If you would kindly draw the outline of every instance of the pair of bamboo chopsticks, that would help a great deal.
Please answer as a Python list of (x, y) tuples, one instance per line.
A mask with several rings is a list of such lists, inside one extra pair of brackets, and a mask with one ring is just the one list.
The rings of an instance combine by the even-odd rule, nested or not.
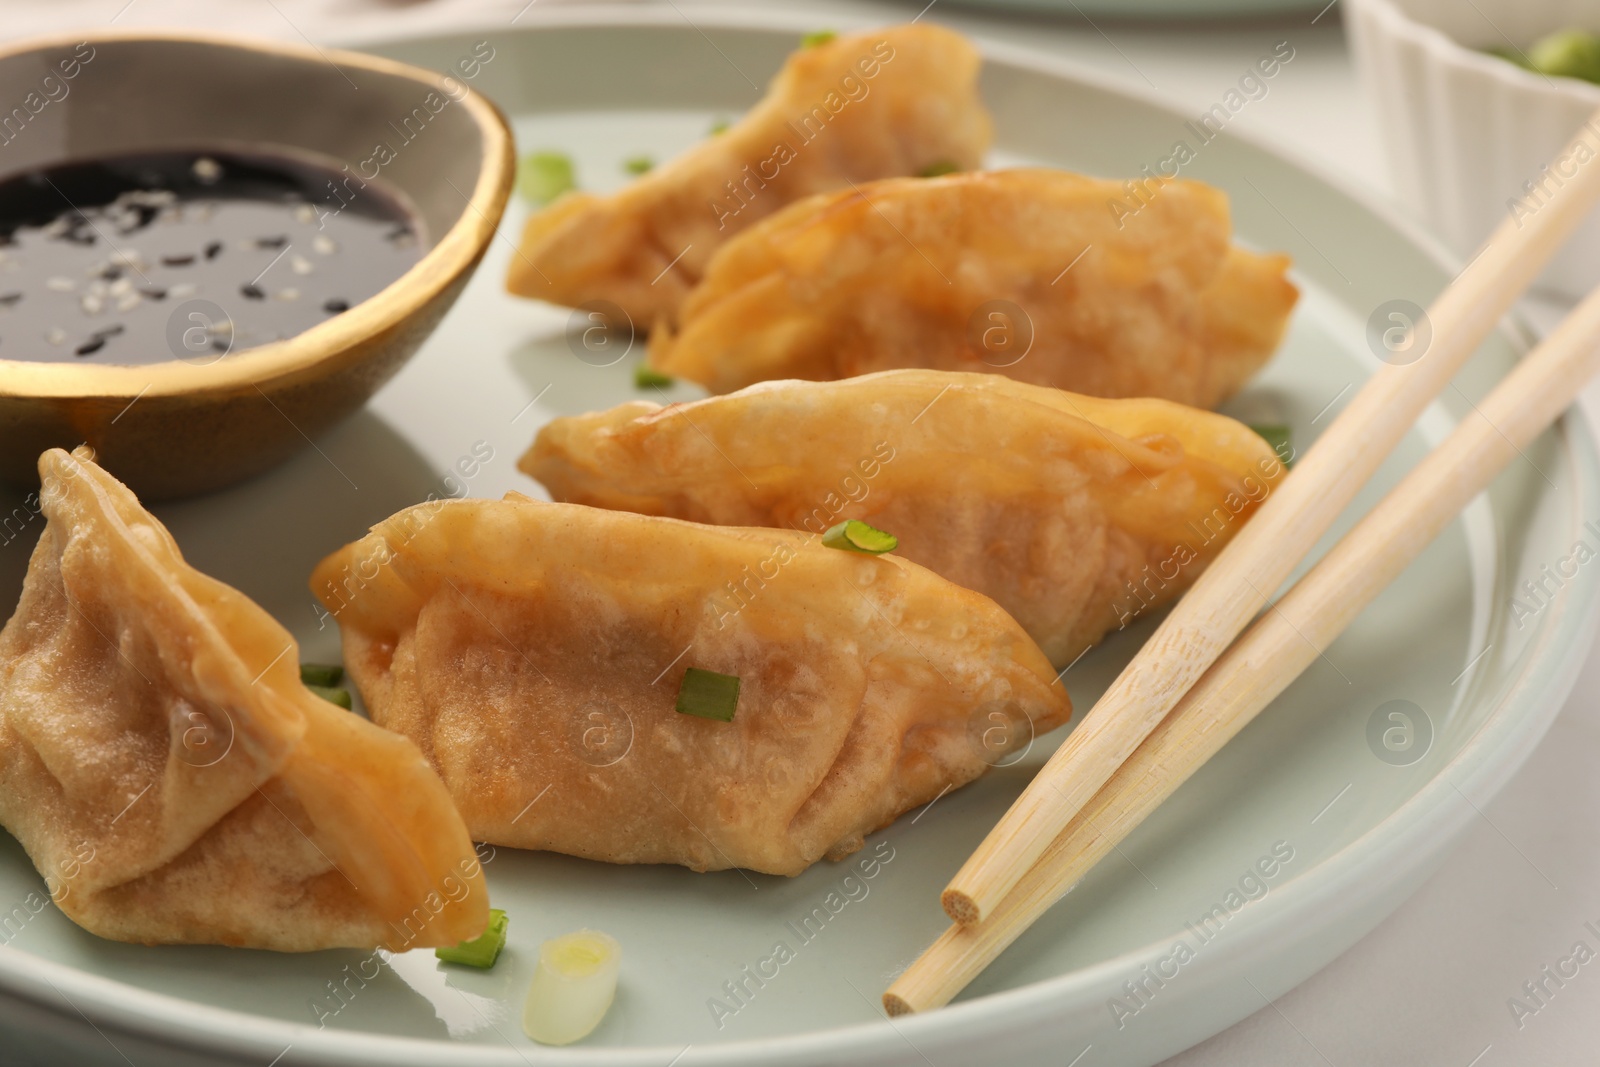
[[(890, 1015), (932, 1009), (948, 1002), (1293, 680), (1525, 446), (1551, 425), (1600, 366), (1600, 289), (1591, 295), (1475, 409), (1469, 417), (1236, 643), (1228, 646), (1304, 556), (1600, 198), (1599, 160), (1581, 165), (1531, 218), (1505, 221), (1429, 310), (1433, 343), (1419, 359), (1406, 365), (1386, 365), (1373, 377), (1190, 590), (951, 882), (942, 901), (956, 923), (896, 980), (883, 999)], [(1597, 111), (1558, 161), (1592, 157), (1600, 121)]]

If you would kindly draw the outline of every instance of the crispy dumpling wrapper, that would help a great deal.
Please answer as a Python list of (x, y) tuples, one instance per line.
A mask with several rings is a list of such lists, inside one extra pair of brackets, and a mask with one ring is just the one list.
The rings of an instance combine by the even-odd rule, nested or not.
[(1215, 188), (1192, 181), (1146, 182), (1142, 208), (1123, 184), (1048, 169), (1012, 169), (924, 179), (890, 179), (797, 202), (724, 244), (681, 309), (675, 330), (661, 330), (651, 338), (650, 362), (660, 373), (695, 380), (716, 394), (772, 379), (833, 380), (887, 369), (916, 367), (1004, 374), (1018, 380), (1103, 397), (1153, 396), (1210, 409), (1235, 392), (1268, 360), (1278, 345), (1299, 294), (1286, 277), (1287, 257), (1258, 255), (1231, 245), (1227, 197)]
[(168, 531), (83, 450), (42, 454), (40, 503), (48, 522), (31, 559), (19, 606), (0, 635), (0, 821), (26, 849), (62, 911), (83, 928), (108, 939), (147, 943), (208, 943), (289, 951), (345, 947), (403, 949), (454, 944), (481, 934), (488, 920), (487, 892), (471, 841), (440, 780), (411, 742), (319, 698), (300, 684), (298, 648), (289, 633), (247, 597), (187, 565)]
[(995, 600), (1019, 622), (1057, 664), (1064, 664), (1107, 633), (1170, 601), (1189, 585), (1253, 512), (1284, 468), (1270, 447), (1250, 428), (1221, 415), (1154, 399), (1105, 400), (1017, 382), (999, 376), (902, 369), (829, 383), (776, 382), (665, 409), (644, 400), (548, 423), (518, 464), (560, 500), (716, 524), (785, 527), (820, 534), (842, 519), (860, 519), (899, 538), (898, 554)]
[(529, 220), (506, 280), (511, 293), (572, 306), (603, 299), (621, 308), (639, 331), (673, 318), (681, 301), (701, 278), (713, 253), (729, 237), (797, 199), (883, 177), (916, 174), (932, 166), (976, 168), (992, 138), (991, 120), (976, 95), (980, 54), (963, 36), (922, 22), (845, 35), (792, 54), (759, 103), (738, 122), (609, 196), (569, 193)]
[[(677, 863), (700, 871), (736, 867), (792, 876), (823, 857), (839, 858), (863, 846), (863, 836), (1025, 748), (1033, 737), (1067, 721), (1071, 705), (1050, 664), (1024, 632), (992, 602), (903, 559), (841, 552), (791, 531), (714, 527), (510, 496), (504, 501), (464, 500), (425, 504), (402, 511), (319, 565), (311, 588), (339, 621), (347, 663), (375, 720), (414, 739), (439, 770), (475, 837), (495, 844), (549, 850), (615, 863)], [(736, 713), (727, 723), (674, 710), (688, 667), (739, 678)]]

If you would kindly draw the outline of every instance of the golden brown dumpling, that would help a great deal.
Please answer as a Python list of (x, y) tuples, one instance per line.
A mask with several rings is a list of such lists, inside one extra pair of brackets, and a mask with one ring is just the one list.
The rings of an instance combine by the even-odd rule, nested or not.
[[(895, 556), (873, 557), (831, 549), (792, 531), (726, 528), (512, 497), (430, 503), (404, 510), (318, 566), (311, 586), (340, 624), (346, 661), (376, 721), (414, 739), (439, 770), (475, 837), (495, 844), (549, 850), (616, 863), (678, 863), (700, 871), (736, 867), (792, 876), (824, 856), (838, 858), (861, 847), (864, 835), (986, 770), (1069, 718), (1070, 704), (1049, 663), (1025, 633), (991, 601)], [(737, 712), (725, 723), (674, 710), (688, 669), (738, 677)]]
[(699, 280), (716, 249), (731, 236), (797, 199), (882, 177), (915, 174), (931, 166), (977, 167), (992, 138), (991, 122), (975, 91), (980, 55), (961, 35), (926, 22), (850, 34), (794, 53), (775, 78), (763, 100), (739, 122), (637, 180), (615, 195), (569, 194), (529, 220), (506, 281), (511, 293), (571, 305), (602, 299), (618, 305), (641, 331), (673, 316), (684, 297)]
[(891, 179), (801, 201), (739, 235), (721, 249), (680, 311), (677, 329), (653, 336), (649, 360), (661, 373), (694, 380), (717, 394), (769, 379), (831, 380), (892, 368), (916, 367), (999, 373), (1019, 380), (1105, 397), (1155, 396), (1209, 409), (1233, 393), (1268, 360), (1279, 342), (1297, 297), (1284, 256), (1260, 256), (1232, 246), (1226, 195), (1200, 182), (1173, 181), (1155, 185), (1142, 209), (1117, 213), (1110, 208), (1129, 199), (1124, 185), (1053, 170), (1017, 169), (922, 179)]
[(1107, 632), (1170, 600), (1187, 587), (1253, 511), (1283, 469), (1271, 448), (1249, 428), (1226, 417), (1160, 400), (1103, 400), (987, 375), (902, 369), (829, 383), (771, 382), (689, 404), (628, 403), (604, 412), (557, 419), (546, 425), (518, 465), (560, 500), (718, 524), (777, 526), (821, 533), (843, 518), (861, 519), (900, 538), (898, 554), (993, 599), (1014, 616), (1055, 662), (1066, 663)]
[(441, 783), (412, 743), (311, 694), (298, 679), (298, 648), (288, 632), (244, 595), (188, 566), (167, 530), (83, 450), (45, 452), (39, 462), (46, 527), (33, 553), (18, 610), (0, 634), (0, 821), (26, 849), (64, 914), (92, 933), (115, 940), (151, 943), (210, 943), (287, 951), (384, 946), (394, 950), (451, 944), (480, 935), (488, 921), (487, 891), (467, 832)]

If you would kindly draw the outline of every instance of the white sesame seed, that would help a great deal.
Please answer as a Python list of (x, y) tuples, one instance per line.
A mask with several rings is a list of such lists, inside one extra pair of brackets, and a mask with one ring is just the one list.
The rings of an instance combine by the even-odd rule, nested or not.
[(76, 287), (76, 283), (68, 278), (56, 276), (47, 279), (46, 284), (47, 288), (55, 291), (68, 292), (73, 291)]

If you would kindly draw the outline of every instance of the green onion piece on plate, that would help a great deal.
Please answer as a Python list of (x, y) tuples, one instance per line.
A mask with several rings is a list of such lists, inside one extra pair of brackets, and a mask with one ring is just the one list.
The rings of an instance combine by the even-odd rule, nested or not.
[(896, 537), (877, 529), (862, 521), (851, 519), (838, 523), (823, 534), (822, 543), (827, 547), (876, 555), (894, 550), (899, 543)]
[(1250, 429), (1266, 441), (1286, 467), (1291, 466), (1294, 454), (1290, 426), (1279, 424), (1263, 424), (1261, 425), (1250, 425)]
[(937, 177), (958, 172), (962, 169), (952, 161), (938, 161), (926, 166), (916, 173), (918, 177), (927, 178)]
[(344, 671), (341, 665), (331, 664), (302, 663), (300, 667), (301, 680), (303, 684), (327, 687), (337, 686), (342, 679)]
[(449, 947), (437, 947), (434, 954), (439, 960), (485, 969), (493, 967), (507, 940), (508, 916), (504, 910), (491, 908), (489, 923), (484, 933), (477, 938)]
[(715, 136), (722, 134), (731, 127), (731, 123), (728, 119), (719, 118), (713, 122), (709, 129), (710, 135)]
[(686, 670), (677, 699), (676, 710), (681, 713), (723, 722), (733, 721), (737, 707), (740, 685), (739, 677), (691, 667)]
[(523, 157), (519, 163), (517, 177), (517, 192), (526, 200), (541, 206), (549, 203), (561, 195), (576, 188), (574, 165), (569, 157), (559, 152), (541, 151)]
[(649, 172), (655, 166), (652, 157), (642, 155), (629, 158), (623, 162), (622, 167), (625, 172), (631, 175), (638, 176)]
[(664, 388), (672, 386), (676, 380), (671, 377), (660, 373), (644, 363), (635, 364), (634, 373), (634, 384), (637, 389)]
[(821, 30), (805, 34), (801, 40), (801, 48), (810, 48), (825, 44), (837, 38), (837, 32), (833, 30)]
[(352, 710), (352, 698), (350, 693), (347, 689), (307, 683), (306, 688), (323, 699), (347, 710)]

